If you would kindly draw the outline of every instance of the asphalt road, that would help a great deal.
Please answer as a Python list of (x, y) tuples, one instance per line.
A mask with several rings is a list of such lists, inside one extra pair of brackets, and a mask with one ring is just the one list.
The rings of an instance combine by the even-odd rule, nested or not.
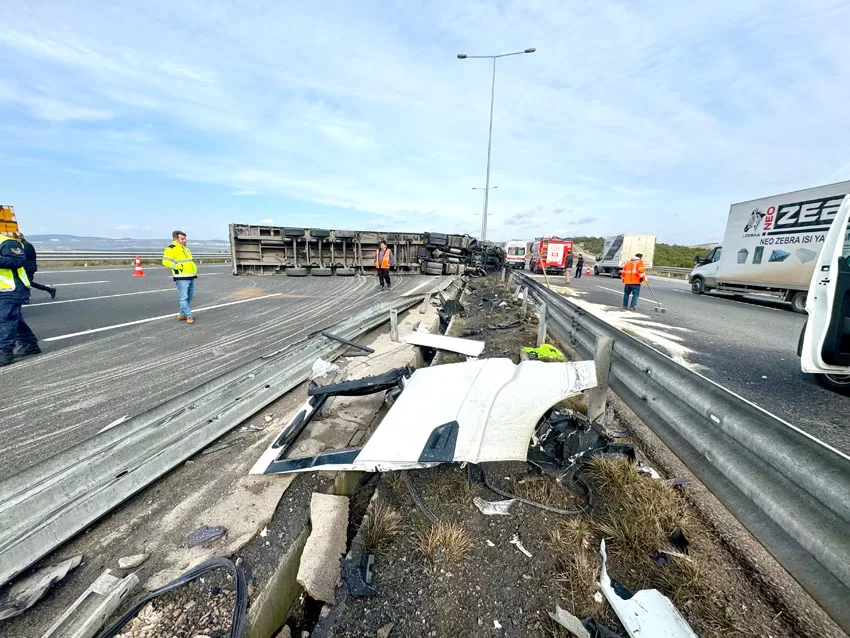
[[(802, 373), (796, 351), (798, 341), (806, 316), (791, 312), (790, 305), (768, 298), (750, 298), (736, 299), (724, 294), (694, 295), (685, 280), (650, 277), (650, 287), (666, 310), (664, 314), (653, 311), (656, 305), (649, 290), (643, 285), (637, 313), (622, 311), (622, 282), (605, 276), (585, 276), (572, 282), (571, 290), (559, 290), (581, 304), (588, 304), (610, 322), (730, 390), (776, 415), (846, 454), (850, 454), (850, 399), (823, 388), (809, 375)], [(550, 282), (564, 285), (563, 277), (550, 277)]]
[(132, 277), (133, 269), (114, 267), (39, 271), (35, 280), (58, 287), (57, 300), (35, 290), (30, 305), (24, 307), (25, 318), (40, 339), (43, 354), (0, 369), (3, 400), (0, 404), (0, 480), (91, 436), (115, 420), (140, 413), (225, 372), (368, 308), (378, 300), (432, 288), (439, 278), (411, 275), (396, 277), (392, 292), (380, 292), (375, 276), (344, 278), (234, 277), (228, 265), (201, 266), (193, 308), (197, 322), (191, 326), (177, 320), (177, 293), (169, 273), (161, 268), (147, 268), (147, 277)]

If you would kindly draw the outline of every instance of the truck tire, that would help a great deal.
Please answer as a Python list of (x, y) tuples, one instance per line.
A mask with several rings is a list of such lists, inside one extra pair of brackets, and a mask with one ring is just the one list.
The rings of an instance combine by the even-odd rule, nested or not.
[(300, 267), (294, 268), (287, 268), (285, 272), (286, 276), (298, 277), (302, 277), (307, 276), (308, 272), (306, 268)]
[(692, 280), (691, 285), (691, 289), (692, 293), (697, 294), (702, 294), (706, 292), (704, 280), (702, 277), (697, 276)]
[(816, 380), (824, 387), (845, 396), (850, 396), (850, 375), (826, 374), (815, 374)]
[(333, 272), (331, 268), (327, 268), (321, 267), (323, 268), (312, 268), (310, 272), (311, 276), (324, 277), (328, 277), (332, 276)]
[(283, 235), (287, 237), (294, 238), (304, 237), (305, 233), (304, 228), (283, 228)]
[(429, 245), (436, 246), (447, 246), (447, 235), (440, 233), (429, 233), (427, 240)]
[(354, 239), (356, 236), (356, 231), (342, 230), (333, 230), (334, 238), (338, 240), (345, 239)]
[(322, 239), (330, 237), (330, 231), (325, 229), (310, 229), (310, 234), (311, 238), (317, 239), (321, 238)]
[(796, 292), (791, 299), (791, 306), (793, 311), (797, 313), (804, 314), (806, 313), (806, 306), (807, 292)]
[(336, 268), (336, 276), (353, 276), (356, 274), (356, 270), (353, 268), (348, 268), (345, 267), (341, 268)]
[(595, 265), (594, 268), (593, 272), (595, 276), (599, 276), (600, 271), (598, 266)]
[(427, 261), (423, 263), (422, 270), (424, 274), (431, 275), (443, 275), (443, 265), (438, 262)]

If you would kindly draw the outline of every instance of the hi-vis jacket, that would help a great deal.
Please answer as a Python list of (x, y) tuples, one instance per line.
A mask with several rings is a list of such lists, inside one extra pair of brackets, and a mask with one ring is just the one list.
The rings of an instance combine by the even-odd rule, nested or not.
[(375, 263), (375, 267), (381, 269), (389, 269), (390, 267), (395, 265), (394, 255), (389, 247), (382, 251), (379, 249), (376, 250)]
[(645, 267), (644, 262), (640, 259), (630, 259), (625, 265), (621, 274), (624, 284), (643, 284), (646, 280)]
[[(16, 239), (0, 234), (0, 295), (18, 292), (28, 294), (27, 289), (31, 286), (24, 267), (25, 259), (23, 245)], [(16, 282), (16, 277), (20, 281), (21, 289)]]
[(162, 265), (171, 269), (174, 279), (193, 279), (197, 277), (197, 266), (194, 264), (191, 252), (188, 248), (176, 242), (174, 242), (165, 248), (163, 254)]

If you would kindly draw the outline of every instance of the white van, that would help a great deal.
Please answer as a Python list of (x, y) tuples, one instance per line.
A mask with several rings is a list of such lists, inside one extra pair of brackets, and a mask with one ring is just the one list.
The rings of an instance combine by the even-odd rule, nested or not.
[(510, 267), (516, 269), (525, 269), (527, 246), (526, 242), (518, 240), (512, 240), (506, 243), (506, 264)]

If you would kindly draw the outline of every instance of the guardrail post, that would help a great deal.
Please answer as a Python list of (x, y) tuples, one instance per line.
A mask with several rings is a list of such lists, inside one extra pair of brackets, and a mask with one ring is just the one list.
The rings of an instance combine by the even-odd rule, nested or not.
[(398, 326), (398, 311), (394, 309), (390, 309), (390, 335), (391, 341), (397, 342), (399, 341)]
[(429, 292), (425, 297), (419, 309), (419, 314), (424, 314), (428, 308), (430, 304), (432, 297), (432, 293)]
[(506, 267), (503, 267), (501, 271), (501, 281), (504, 281), (506, 276)]
[(547, 307), (545, 303), (541, 303), (539, 307), (539, 319), (537, 341), (537, 347), (539, 347), (546, 342), (547, 314)]
[(527, 315), (528, 293), (528, 286), (522, 288), (523, 293), (523, 297), (521, 311), (521, 316), (524, 320)]
[(606, 408), (606, 400), (611, 362), (613, 343), (613, 338), (605, 336), (599, 336), (596, 341), (596, 349), (594, 359), (596, 368), (597, 386), (589, 391), (588, 404), (588, 417), (592, 423), (603, 416)]

